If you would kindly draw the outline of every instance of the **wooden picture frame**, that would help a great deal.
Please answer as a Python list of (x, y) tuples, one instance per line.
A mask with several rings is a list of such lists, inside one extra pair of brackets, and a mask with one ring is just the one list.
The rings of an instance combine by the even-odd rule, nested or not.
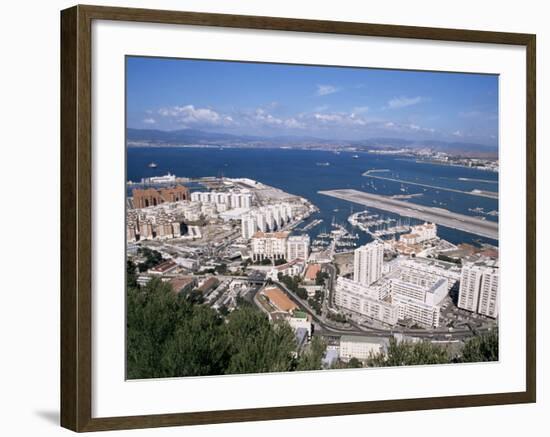
[[(536, 80), (535, 75), (536, 35), (526, 34), (341, 22), (265, 17), (88, 6), (76, 6), (61, 12), (61, 227), (63, 236), (61, 240), (61, 425), (77, 432), (168, 426), (358, 414), (536, 402), (536, 239), (535, 235), (536, 203), (535, 142)], [(91, 117), (92, 95), (91, 90), (92, 48), (91, 27), (93, 20), (106, 20), (222, 27), (369, 36), (499, 44), (526, 47), (527, 106), (526, 121), (527, 190), (526, 305), (526, 391), (520, 392), (376, 401), (295, 406), (123, 417), (92, 418), (92, 290), (91, 285), (92, 239), (92, 196)]]

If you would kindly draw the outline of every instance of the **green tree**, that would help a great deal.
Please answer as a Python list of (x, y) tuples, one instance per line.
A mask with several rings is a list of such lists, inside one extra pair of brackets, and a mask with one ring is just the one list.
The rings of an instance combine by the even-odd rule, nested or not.
[(311, 370), (318, 370), (322, 368), (322, 360), (325, 354), (326, 350), (326, 342), (320, 337), (313, 337), (310, 344), (304, 352), (299, 356), (296, 368), (296, 370), (302, 370), (300, 371)]
[(127, 259), (127, 267), (126, 272), (127, 286), (130, 287), (138, 287), (137, 280), (136, 268), (135, 264), (131, 261)]
[(363, 366), (362, 362), (358, 359), (354, 357), (353, 357), (348, 361), (347, 366), (347, 368), (362, 368)]
[(427, 341), (412, 342), (406, 341), (397, 342), (394, 338), (391, 337), (387, 353), (383, 351), (376, 353), (371, 353), (367, 361), (368, 366), (382, 367), (410, 365), (433, 364), (450, 363), (450, 358), (447, 349), (443, 347), (433, 344)]
[(296, 293), (298, 297), (304, 300), (307, 299), (308, 296), (307, 291), (306, 289), (302, 287), (298, 287), (296, 290)]
[(327, 279), (329, 278), (329, 274), (327, 272), (319, 271), (316, 275), (316, 279), (315, 281), (316, 285), (324, 285), (325, 281), (325, 279)]
[(485, 334), (479, 335), (467, 340), (463, 348), (461, 357), (458, 361), (467, 362), (477, 362), (498, 361), (499, 355), (498, 330), (496, 329)]
[(274, 261), (274, 265), (276, 266), (283, 265), (287, 263), (286, 259), (282, 258), (281, 259), (277, 259)]
[(228, 348), (222, 321), (210, 308), (203, 306), (195, 306), (190, 316), (179, 320), (178, 325), (173, 335), (165, 344), (161, 361), (161, 370), (162, 376), (196, 376), (222, 374), (226, 370), (228, 359)]
[(230, 374), (239, 373), (278, 372), (292, 370), (293, 362), (293, 353), (297, 347), (293, 331), (288, 324), (272, 325), (264, 314), (247, 307), (243, 307), (232, 312), (228, 319), (227, 327), (229, 346), (231, 357), (226, 372)]
[(221, 264), (216, 266), (214, 270), (216, 274), (225, 275), (227, 272), (227, 265), (224, 263)]
[(127, 370), (129, 378), (149, 378), (163, 376), (161, 362), (163, 354), (162, 348), (173, 334), (178, 319), (191, 310), (188, 306), (179, 304), (177, 299), (169, 285), (153, 278), (148, 284), (141, 288), (128, 287), (127, 296)]

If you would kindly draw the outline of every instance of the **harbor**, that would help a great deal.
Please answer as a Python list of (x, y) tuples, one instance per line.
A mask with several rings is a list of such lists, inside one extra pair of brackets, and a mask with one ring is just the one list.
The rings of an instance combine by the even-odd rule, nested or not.
[(391, 198), (390, 196), (386, 196), (368, 193), (352, 189), (343, 189), (341, 190), (318, 191), (320, 194), (344, 200), (380, 210), (387, 211), (404, 217), (408, 217), (444, 226), (488, 238), (498, 240), (498, 223), (469, 216), (453, 212), (440, 208), (423, 206)]

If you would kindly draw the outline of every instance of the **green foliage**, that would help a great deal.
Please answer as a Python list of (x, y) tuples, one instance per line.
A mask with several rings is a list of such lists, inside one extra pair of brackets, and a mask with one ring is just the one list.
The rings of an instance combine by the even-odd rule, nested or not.
[(224, 263), (221, 264), (216, 266), (214, 270), (217, 274), (223, 275), (227, 273), (227, 265)]
[(139, 254), (145, 257), (145, 261), (140, 263), (138, 266), (138, 270), (141, 272), (144, 272), (155, 266), (159, 264), (163, 261), (162, 255), (157, 251), (150, 249), (146, 247), (141, 247), (137, 250)]
[(298, 297), (304, 300), (307, 299), (308, 296), (307, 291), (306, 289), (302, 287), (298, 287), (296, 290), (296, 295), (297, 293)]
[(359, 368), (363, 367), (361, 361), (354, 357), (353, 357), (348, 361), (347, 366), (347, 368)]
[(138, 287), (137, 280), (136, 268), (135, 264), (131, 261), (127, 259), (126, 277), (128, 286), (133, 287)]
[(322, 360), (326, 351), (326, 342), (320, 337), (313, 337), (311, 342), (306, 350), (300, 356), (297, 363), (296, 370), (302, 370), (300, 371), (311, 370), (317, 370), (322, 368)]
[(461, 260), (457, 258), (450, 257), (448, 256), (443, 254), (439, 254), (436, 258), (442, 261), (449, 262), (461, 265)]
[(296, 349), (296, 344), (293, 331), (288, 324), (272, 325), (264, 314), (254, 310), (249, 307), (245, 307), (232, 312), (228, 319), (227, 328), (230, 359), (225, 373), (231, 374), (240, 373), (276, 372), (292, 370), (293, 362), (292, 352)]
[(311, 298), (307, 300), (309, 306), (314, 310), (317, 315), (320, 315), (322, 312), (322, 307), (321, 303), (316, 300), (312, 298)]
[(198, 289), (194, 289), (185, 295), (185, 297), (190, 303), (195, 304), (202, 304), (204, 301), (204, 297), (202, 291)]
[(328, 319), (333, 320), (340, 323), (344, 323), (347, 321), (346, 316), (340, 313), (334, 313), (329, 311), (327, 314)]
[(459, 361), (464, 362), (475, 362), (498, 361), (499, 357), (498, 330), (496, 329), (488, 333), (477, 336), (467, 340), (462, 351), (462, 355)]
[(218, 312), (189, 298), (192, 293), (185, 296), (176, 296), (169, 285), (156, 278), (142, 288), (128, 287), (127, 296), (127, 375), (129, 379), (151, 378), (287, 371), (295, 369), (297, 365), (312, 367), (316, 363), (319, 352), (318, 346), (312, 347), (306, 364), (301, 364), (301, 357), (295, 358), (296, 343), (293, 331), (287, 323), (272, 325), (265, 315), (250, 304), (237, 308), (224, 319)]
[(325, 281), (325, 280), (329, 278), (329, 274), (328, 273), (323, 271), (319, 271), (316, 275), (316, 279), (315, 281), (316, 285), (324, 285)]
[(427, 341), (420, 341), (415, 343), (406, 341), (398, 342), (391, 337), (387, 352), (371, 353), (366, 363), (370, 366), (381, 367), (411, 365), (435, 364), (450, 363), (450, 358), (447, 349), (443, 347), (433, 344)]
[(301, 283), (301, 278), (298, 276), (291, 276), (279, 274), (279, 281), (283, 283), (286, 287), (298, 295), (302, 299), (307, 299), (307, 292), (304, 288), (300, 287)]
[(274, 262), (275, 267), (276, 266), (283, 265), (287, 263), (287, 260), (283, 258), (279, 259), (276, 259)]

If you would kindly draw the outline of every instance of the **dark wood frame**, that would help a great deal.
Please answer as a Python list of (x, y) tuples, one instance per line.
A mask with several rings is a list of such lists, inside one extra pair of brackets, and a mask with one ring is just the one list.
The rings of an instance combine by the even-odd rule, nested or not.
[[(80, 5), (61, 11), (61, 228), (62, 232), (61, 247), (61, 425), (77, 432), (183, 425), (343, 415), (536, 402), (536, 246), (535, 235), (536, 199), (535, 152), (536, 130), (535, 120), (536, 106), (536, 36), (527, 34), (326, 21), (250, 16), (88, 6)], [(91, 174), (91, 28), (92, 20), (111, 20), (141, 22), (324, 33), (515, 45), (526, 47), (527, 153), (527, 252), (526, 391), (520, 392), (312, 405), (171, 414), (92, 418), (92, 374), (91, 261), (92, 257)]]

